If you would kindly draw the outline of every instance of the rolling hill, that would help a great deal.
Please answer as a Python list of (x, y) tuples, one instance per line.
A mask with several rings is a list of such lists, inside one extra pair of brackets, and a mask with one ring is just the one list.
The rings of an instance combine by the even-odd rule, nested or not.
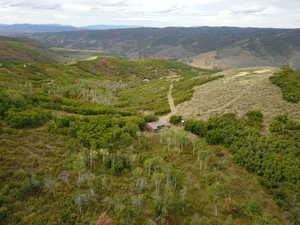
[[(196, 68), (179, 62), (156, 59), (134, 60), (115, 58), (100, 58), (90, 61), (81, 61), (70, 65), (58, 64), (30, 64), (24, 68), (24, 64), (5, 64), (0, 67), (0, 213), (0, 224), (14, 225), (19, 224), (36, 225), (45, 221), (49, 224), (109, 224), (129, 224), (134, 225), (147, 224), (184, 225), (197, 224), (218, 225), (222, 224), (253, 225), (287, 225), (296, 224), (299, 219), (297, 208), (299, 203), (298, 138), (292, 136), (300, 129), (292, 122), (286, 128), (280, 121), (279, 128), (290, 133), (282, 135), (274, 132), (272, 136), (260, 134), (262, 126), (262, 115), (257, 112), (250, 112), (249, 116), (239, 115), (237, 119), (232, 114), (219, 118), (213, 118), (208, 121), (207, 129), (212, 138), (195, 136), (206, 122), (202, 122), (190, 131), (187, 123), (185, 132), (180, 126), (156, 133), (147, 132), (145, 128), (146, 122), (156, 120), (158, 116), (169, 112), (168, 95), (172, 84), (172, 95), (179, 110), (181, 105), (191, 101), (190, 107), (203, 104), (194, 100), (198, 95), (198, 89), (226, 82), (234, 88), (241, 88), (240, 81), (245, 87), (247, 78), (263, 80), (273, 72), (274, 68), (254, 69), (249, 69), (236, 76), (236, 71), (220, 74), (215, 71)], [(212, 144), (212, 140), (221, 140), (218, 132), (234, 135), (238, 132), (236, 137), (228, 135), (229, 139), (238, 143), (243, 137), (253, 138), (250, 146), (255, 146), (257, 151), (269, 152), (273, 154), (256, 156), (254, 152), (241, 159), (249, 159), (249, 164), (245, 165), (236, 159), (239, 155), (221, 142)], [(218, 107), (222, 106), (223, 101), (218, 102), (213, 99), (207, 99)], [(278, 156), (276, 146), (280, 146), (283, 150)], [(282, 110), (273, 113), (281, 113), (287, 105), (282, 105)], [(275, 138), (276, 144), (269, 145)]]
[(240, 117), (249, 111), (251, 111), (258, 109), (264, 114), (265, 122), (270, 122), (275, 114), (286, 113), (293, 119), (300, 121), (300, 104), (288, 102), (283, 99), (280, 89), (274, 85), (270, 80), (274, 73), (278, 72), (279, 68), (269, 67), (256, 67), (254, 68), (232, 69), (223, 71), (215, 75), (222, 75), (222, 78), (197, 87), (191, 100), (178, 105), (176, 108), (178, 114), (182, 115), (186, 118), (190, 118), (206, 120), (213, 116), (228, 113), (234, 113)]
[(60, 56), (53, 51), (52, 51), (46, 46), (35, 40), (24, 38), (19, 38), (1, 37), (0, 35), (0, 63), (53, 63), (58, 62)]
[(80, 49), (95, 49), (107, 52), (111, 54), (132, 59), (155, 58), (168, 59), (184, 61), (196, 66), (210, 68), (223, 68), (257, 66), (276, 66), (289, 65), (297, 69), (300, 68), (299, 61), (300, 43), (299, 39), (300, 29), (278, 29), (256, 28), (216, 27), (196, 27), (192, 28), (172, 27), (167, 28), (144, 28), (117, 30), (95, 31), (72, 31), (68, 32), (33, 34), (31, 37), (55, 47)]

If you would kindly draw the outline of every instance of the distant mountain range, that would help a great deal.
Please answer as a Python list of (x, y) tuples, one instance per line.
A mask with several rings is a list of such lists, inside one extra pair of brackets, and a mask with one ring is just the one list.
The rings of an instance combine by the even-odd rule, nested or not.
[(218, 27), (194, 27), (190, 28), (176, 27), (169, 27), (167, 28), (149, 28), (106, 30), (90, 31), (92, 30), (78, 31), (70, 31), (55, 33), (36, 33), (29, 36), (33, 38), (52, 46), (64, 48), (91, 49), (95, 49), (108, 52), (115, 55), (132, 59), (155, 58), (170, 59), (175, 60), (184, 61), (197, 66), (207, 68), (225, 68), (255, 66), (280, 66), (288, 64), (297, 69), (300, 69), (300, 29), (278, 29), (256, 28)]
[(93, 25), (89, 26), (77, 27), (67, 25), (51, 24), (14, 24), (10, 25), (6, 24), (0, 24), (0, 34), (5, 35), (12, 35), (28, 33), (52, 32), (70, 31), (89, 30), (100, 30), (119, 29), (136, 28), (139, 26), (133, 26), (111, 25)]

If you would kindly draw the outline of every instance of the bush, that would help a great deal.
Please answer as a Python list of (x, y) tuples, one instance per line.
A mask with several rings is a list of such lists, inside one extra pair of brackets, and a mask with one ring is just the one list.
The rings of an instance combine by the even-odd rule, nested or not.
[(284, 99), (289, 102), (296, 103), (298, 103), (300, 101), (300, 97), (299, 94), (293, 93), (288, 93), (284, 92), (283, 95), (284, 93)]
[(208, 131), (206, 135), (207, 143), (210, 144), (220, 144), (224, 143), (224, 137), (225, 139), (224, 135), (225, 137), (223, 130), (224, 129), (216, 129)]
[(177, 115), (173, 115), (173, 117), (172, 115), (169, 121), (170, 123), (175, 125), (181, 123), (182, 119), (182, 116)]
[(245, 205), (245, 209), (244, 209), (247, 215), (251, 217), (255, 216), (256, 215), (261, 215), (263, 211), (262, 207), (256, 202), (252, 201), (253, 202), (249, 202)]
[(285, 133), (286, 131), (288, 120), (288, 116), (285, 114), (277, 116), (272, 120), (270, 127), (270, 131), (276, 133)]
[(280, 72), (274, 74), (270, 79), (273, 84), (276, 85), (281, 89), (283, 97), (286, 101), (294, 103), (298, 103), (300, 100), (300, 73), (295, 71), (288, 67), (283, 67)]
[(157, 116), (153, 115), (148, 115), (144, 117), (144, 120), (147, 122), (153, 122), (158, 120), (159, 118)]
[(184, 123), (184, 127), (186, 131), (188, 131), (192, 132), (192, 133), (203, 137), (207, 133), (208, 129), (207, 124), (206, 122), (202, 121), (189, 120)]
[(42, 190), (44, 185), (42, 181), (42, 178), (35, 175), (31, 175), (31, 177), (23, 183), (22, 184), (20, 190), (18, 194), (18, 198), (20, 199), (24, 199), (28, 197), (30, 195), (34, 195), (40, 193)]
[(5, 207), (0, 207), (0, 223), (1, 225), (3, 221), (4, 222), (5, 219), (8, 218), (9, 212), (7, 208)]
[(11, 103), (11, 101), (9, 97), (5, 94), (1, 92), (0, 93), (0, 117), (3, 117), (6, 111), (8, 111), (10, 107)]
[(13, 127), (14, 128), (31, 128), (38, 127), (43, 125), (48, 121), (50, 120), (51, 116), (52, 115), (48, 112), (43, 110), (38, 109), (34, 109), (32, 110), (28, 110), (19, 112), (17, 111), (11, 111), (7, 112), (7, 116), (6, 120), (9, 126)]
[(105, 164), (106, 168), (111, 170), (114, 173), (112, 174), (118, 175), (122, 173), (125, 169), (129, 169), (131, 168), (131, 164), (128, 158), (124, 156), (118, 155), (113, 155), (109, 157), (110, 158), (106, 160)]
[(247, 116), (249, 120), (261, 123), (262, 121), (263, 123), (263, 114), (259, 111), (251, 111), (247, 113), (246, 116)]

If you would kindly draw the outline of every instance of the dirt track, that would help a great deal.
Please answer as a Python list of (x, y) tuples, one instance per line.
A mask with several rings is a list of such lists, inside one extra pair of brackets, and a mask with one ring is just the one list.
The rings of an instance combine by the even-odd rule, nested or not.
[(269, 77), (278, 69), (270, 67), (262, 67), (256, 68), (235, 69), (224, 71), (216, 75), (224, 75), (224, 78), (219, 79), (197, 87), (195, 87), (195, 92), (193, 98), (189, 101), (176, 106), (176, 113), (183, 116), (186, 119), (208, 119), (210, 116), (220, 114), (232, 112), (240, 116), (251, 110), (260, 110), (264, 113), (266, 121), (268, 121), (275, 115), (287, 113), (294, 119), (300, 120), (300, 103), (296, 104), (289, 103), (283, 100), (280, 89), (270, 82)]
[(168, 94), (168, 104), (169, 102), (171, 112), (168, 114), (161, 117), (160, 116), (160, 120), (168, 123), (171, 116), (176, 114), (176, 109), (173, 97), (172, 98), (173, 87), (173, 85), (174, 87), (173, 82), (170, 86)]

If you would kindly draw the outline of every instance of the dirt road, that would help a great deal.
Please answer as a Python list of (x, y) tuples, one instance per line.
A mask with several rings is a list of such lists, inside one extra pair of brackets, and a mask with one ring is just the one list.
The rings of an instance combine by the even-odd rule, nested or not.
[(170, 108), (171, 112), (168, 114), (161, 117), (160, 118), (161, 121), (166, 122), (168, 123), (171, 116), (176, 114), (176, 108), (173, 97), (172, 98), (173, 87), (174, 87), (173, 83), (172, 83), (169, 88), (168, 97), (168, 101)]

